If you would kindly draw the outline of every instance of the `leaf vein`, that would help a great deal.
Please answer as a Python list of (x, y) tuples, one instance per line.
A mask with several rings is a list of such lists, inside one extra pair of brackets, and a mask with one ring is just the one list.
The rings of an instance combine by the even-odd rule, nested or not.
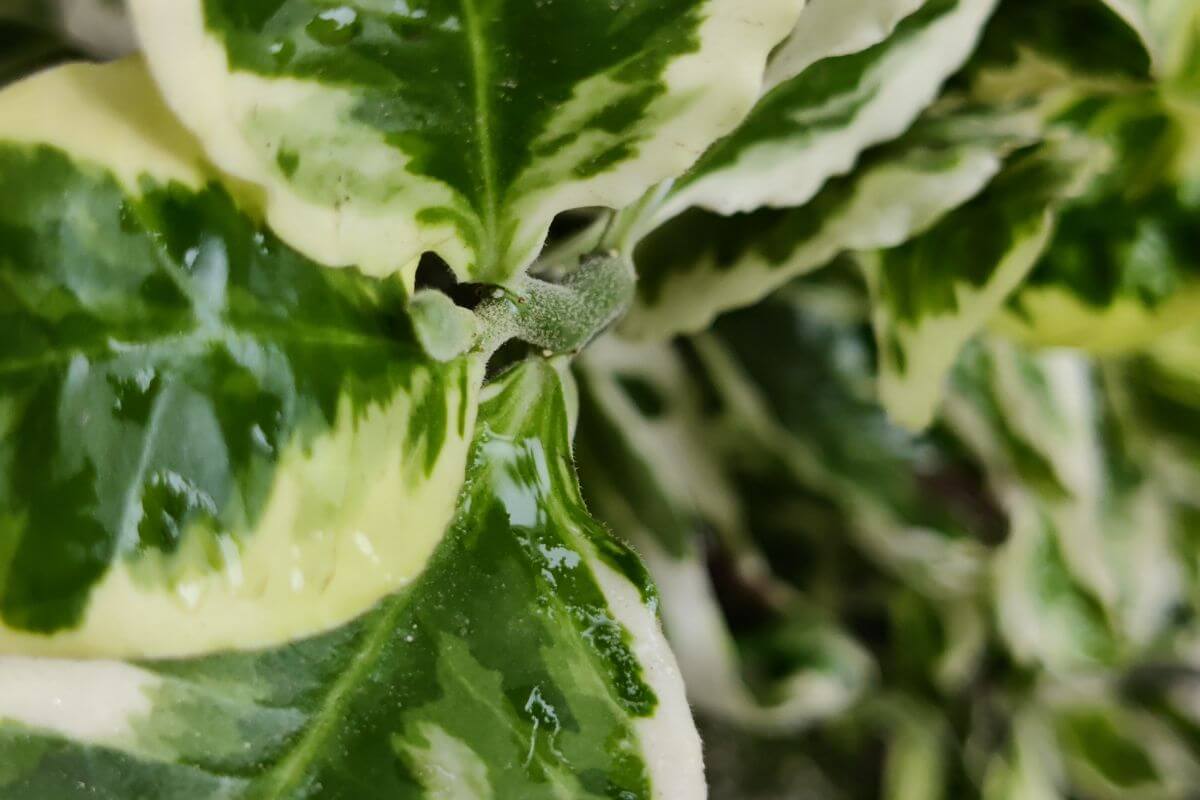
[(285, 798), (302, 781), (324, 746), (335, 732), (336, 728), (355, 689), (363, 683), (377, 664), (396, 626), (397, 619), (407, 606), (409, 593), (405, 592), (386, 601), (377, 620), (370, 628), (359, 650), (345, 670), (329, 689), (319, 709), (312, 717), (312, 723), (286, 755), (262, 777), (262, 797)]
[(485, 229), (485, 269), (491, 270), (495, 259), (498, 202), (496, 182), (497, 176), (492, 128), (491, 86), (492, 68), (477, 0), (461, 0), (470, 52), (474, 95), (476, 137), (475, 141), (484, 201), (483, 218)]

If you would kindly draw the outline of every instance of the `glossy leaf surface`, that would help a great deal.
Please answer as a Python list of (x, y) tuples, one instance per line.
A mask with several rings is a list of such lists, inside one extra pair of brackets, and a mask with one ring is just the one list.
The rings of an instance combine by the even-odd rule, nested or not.
[[(675, 184), (660, 217), (667, 218), (691, 206), (699, 206), (724, 214), (750, 211), (765, 206), (786, 208), (807, 203), (829, 178), (850, 171), (863, 149), (898, 137), (936, 97), (944, 81), (965, 61), (994, 6), (993, 0), (931, 0), (898, 25), (888, 38), (862, 51), (822, 59), (770, 90), (736, 131), (710, 148), (699, 162)], [(806, 13), (799, 24), (806, 25)]]
[(899, 140), (864, 154), (853, 174), (829, 181), (811, 201), (792, 209), (767, 209), (726, 217), (698, 209), (688, 210), (649, 235), (638, 247), (635, 258), (640, 276), (637, 301), (621, 330), (633, 338), (649, 338), (702, 330), (720, 313), (756, 302), (794, 278), (825, 266), (843, 252), (898, 246), (934, 225), (945, 215), (977, 195), (990, 183), (1014, 149), (1038, 140), (1041, 124), (1030, 114), (965, 109), (928, 118)]
[(503, 284), (513, 281), (537, 254), (555, 213), (584, 206), (624, 206), (656, 183), (684, 171), (711, 141), (734, 126), (754, 102), (768, 51), (789, 31), (802, 4), (797, 0), (683, 0), (607, 3), (584, 0), (428, 0), (401, 4), (360, 0), (335, 5), (307, 0), (186, 0), (136, 0), (130, 6), (152, 67), (169, 100), (221, 168), (266, 190), (269, 221), (285, 240), (325, 264), (355, 263), (374, 275), (401, 270), (427, 249), (445, 257), (462, 280)]
[(10, 652), (134, 656), (177, 655), (277, 643), (344, 623), (419, 575), (452, 516), (470, 439), (480, 368), (468, 358), (432, 359), (420, 345), (400, 282), (328, 270), (288, 249), (211, 179), (192, 142), (161, 107), (142, 65), (129, 61), (107, 66), (66, 66), (8, 88), (0, 98), (0, 327), (0, 647)]
[(419, 579), (359, 620), (327, 635), (275, 649), (178, 661), (85, 663), (0, 658), (0, 751), (4, 762), (0, 790), (8, 798), (164, 796), (199, 798), (650, 798), (696, 800), (704, 795), (698, 743), (673, 660), (658, 631), (652, 587), (636, 556), (616, 543), (583, 509), (573, 471), (569, 443), (572, 389), (554, 366), (529, 361), (489, 387), (479, 415), (468, 476), (453, 526)]

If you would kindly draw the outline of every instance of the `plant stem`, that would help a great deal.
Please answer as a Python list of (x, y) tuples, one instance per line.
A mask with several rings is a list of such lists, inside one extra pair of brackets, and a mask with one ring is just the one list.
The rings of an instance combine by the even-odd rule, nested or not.
[(479, 347), (483, 352), (492, 352), (509, 339), (516, 338), (542, 348), (552, 354), (575, 353), (624, 313), (632, 299), (636, 282), (632, 264), (626, 255), (613, 249), (580, 257), (580, 267), (564, 277), (561, 283), (552, 283), (528, 276), (516, 291), (498, 290), (498, 295), (480, 305), (476, 312), (484, 332)]

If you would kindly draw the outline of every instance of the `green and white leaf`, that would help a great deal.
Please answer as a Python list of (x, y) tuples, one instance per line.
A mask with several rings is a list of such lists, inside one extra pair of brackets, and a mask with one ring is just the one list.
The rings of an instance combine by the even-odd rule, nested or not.
[(1200, 40), (1200, 7), (1192, 0), (1103, 0), (1106, 4), (1138, 34), (1147, 50), (1156, 73), (1161, 78), (1181, 78), (1192, 81), (1195, 77), (1186, 73), (1195, 68), (1196, 46)]
[(1153, 80), (1153, 65), (1141, 37), (1102, 0), (1059, 0), (1049, 4), (1038, 0), (1004, 0), (1003, 11), (992, 16), (975, 52), (964, 72), (973, 97), (984, 103), (1028, 103), (1042, 108), (1050, 116), (1061, 106), (1077, 101), (1081, 95), (1120, 92), (1150, 85)]
[(425, 573), (362, 618), (329, 634), (273, 649), (176, 661), (74, 662), (9, 657), (0, 662), (0, 794), (12, 800), (79, 797), (282, 798), (467, 798), (471, 800), (629, 798), (697, 800), (705, 796), (699, 744), (671, 654), (658, 629), (653, 591), (637, 557), (613, 541), (584, 509), (572, 469), (569, 436), (573, 413), (569, 378), (547, 362), (526, 362), (485, 390), (467, 481), (454, 522)]
[(1177, 191), (1161, 187), (1135, 205), (1118, 196), (1070, 209), (1063, 215), (1048, 251), (1031, 273), (1029, 280), (996, 321), (998, 330), (1032, 345), (1080, 347), (1103, 356), (1139, 350), (1157, 339), (1194, 321), (1200, 308), (1200, 205), (1186, 204)]
[[(740, 500), (711, 441), (716, 433), (704, 419), (695, 385), (678, 355), (667, 345), (633, 345), (611, 336), (596, 343), (579, 363), (583, 414), (579, 434), (579, 459), (589, 500), (599, 515), (645, 557), (661, 594), (665, 628), (681, 667), (693, 704), (705, 713), (758, 730), (780, 732), (795, 730), (847, 710), (862, 694), (873, 678), (873, 667), (861, 649), (826, 620), (802, 611), (805, 604), (789, 589), (766, 573), (764, 561), (749, 541)], [(730, 553), (733, 569), (764, 589), (774, 610), (775, 625), (740, 638), (730, 627), (705, 563), (708, 530), (716, 531), (720, 548)], [(771, 670), (756, 668), (756, 661), (770, 659)]]
[(1191, 748), (1192, 742), (1183, 730), (1174, 729), (1170, 716), (1158, 716), (1120, 701), (1120, 692), (1095, 680), (1091, 685), (1057, 686), (1043, 692), (1051, 720), (1071, 784), (1087, 796), (1105, 800), (1144, 799), (1186, 796), (1200, 781), (1200, 763)]
[(0, 379), (0, 650), (28, 654), (131, 657), (176, 656), (275, 644), (342, 625), (417, 577), (441, 540), (462, 482), (483, 365), (457, 347), (427, 355), (402, 283), (325, 269), (286, 247), (218, 184), (191, 140), (162, 106), (140, 61), (102, 66), (75, 65), (40, 74), (0, 93)]
[(808, 203), (829, 178), (850, 171), (864, 149), (900, 136), (937, 96), (944, 81), (964, 63), (995, 4), (994, 0), (928, 0), (920, 10), (903, 21), (889, 38), (862, 52), (822, 60), (769, 91), (735, 132), (715, 144), (686, 175), (676, 182), (656, 217), (661, 222), (694, 205), (726, 215), (751, 211), (766, 206), (787, 208)]
[(1194, 325), (1156, 341), (1143, 353), (1129, 358), (1110, 367), (1109, 383), (1125, 427), (1137, 444), (1136, 452), (1148, 469), (1177, 501), (1193, 507), (1200, 506), (1200, 412), (1200, 329)]
[(618, 495), (654, 537), (657, 549), (677, 558), (694, 551), (696, 528), (700, 523), (716, 529), (729, 545), (734, 543), (743, 524), (736, 490), (730, 482), (719, 449), (713, 447), (714, 432), (702, 409), (700, 393), (686, 365), (670, 345), (632, 343), (612, 335), (596, 341), (577, 361), (583, 409), (578, 437), (582, 461), (590, 461), (602, 473), (596, 478), (612, 484)]
[(1003, 550), (991, 563), (995, 612), (1000, 634), (1008, 649), (1019, 663), (1040, 665), (1054, 672), (1086, 671), (1116, 662), (1120, 656), (1119, 634), (1113, 628), (1100, 601), (1074, 574), (1066, 560), (1060, 539), (1072, 533), (1057, 527), (1043, 508), (1023, 494), (1015, 492), (1004, 500), (1012, 524)]
[(1005, 748), (989, 760), (982, 779), (981, 796), (984, 800), (1063, 800), (1064, 794), (1061, 790), (1063, 780), (1059, 754), (1051, 727), (1038, 709), (1023, 708), (1014, 715), (1011, 735)]
[(997, 326), (1007, 334), (1039, 346), (1071, 346), (1103, 354), (1135, 351), (1194, 320), (1200, 307), (1200, 151), (1196, 144), (1193, 121), (1154, 92), (1141, 92), (1122, 97), (1085, 101), (1064, 122), (1107, 144), (1115, 155), (1114, 164), (1093, 189), (1063, 212), (1052, 242), (1020, 292), (1013, 297)]
[(892, 417), (906, 426), (917, 430), (928, 425), (936, 413), (945, 381), (962, 347), (991, 320), (1036, 264), (1052, 237), (1056, 216), (1063, 203), (1082, 192), (1105, 161), (1107, 150), (1086, 139), (1064, 137), (1016, 154), (986, 190), (919, 237), (896, 248), (862, 256), (863, 268), (873, 297), (873, 317), (880, 354), (880, 396)]
[(534, 260), (555, 213), (580, 207), (628, 205), (656, 183), (682, 173), (712, 141), (739, 123), (758, 95), (767, 54), (794, 24), (801, 0), (670, 0), (653, 3), (597, 3), (590, 0), (429, 0), (417, 4), (354, 0), (336, 4), (306, 0), (132, 0), (130, 7), (150, 64), (170, 103), (221, 169), (264, 190), (267, 218), (280, 237), (314, 259), (329, 265), (355, 264), (372, 275), (402, 270), (411, 281), (415, 258), (430, 249), (447, 260), (462, 281), (509, 284)]
[(811, 201), (795, 209), (764, 209), (748, 214), (725, 217), (695, 208), (667, 222), (641, 242), (635, 254), (639, 277), (637, 301), (622, 324), (621, 331), (632, 338), (661, 338), (705, 329), (719, 313), (756, 302), (794, 278), (824, 266), (844, 252), (894, 247), (922, 232), (982, 191), (995, 177), (1013, 150), (1039, 140), (1042, 124), (1036, 116), (1018, 112), (964, 109), (930, 117), (900, 141), (867, 153), (853, 174), (830, 180)]
[(887, 39), (903, 19), (917, 10), (927, 0), (809, 0), (794, 31), (773, 53), (767, 67), (766, 85), (770, 88), (792, 79), (820, 60), (859, 52)]
[(962, 601), (976, 593), (986, 557), (979, 520), (928, 491), (940, 476), (959, 472), (958, 456), (935, 440), (924, 440), (894, 426), (877, 403), (873, 351), (862, 308), (839, 287), (805, 286), (802, 281), (795, 290), (720, 320), (712, 333), (695, 337), (695, 347), (740, 440), (748, 447), (771, 456), (757, 476), (763, 483), (782, 472), (788, 476), (796, 493), (813, 493), (838, 507), (859, 549), (882, 568), (925, 596)]
[(1012, 519), (1010, 537), (994, 564), (996, 603), (1001, 631), (1018, 659), (1039, 662), (1055, 671), (1123, 661), (1151, 647), (1171, 624), (1171, 615), (1185, 597), (1177, 517), (1162, 491), (1129, 456), (1130, 449), (1086, 360), (1069, 351), (1032, 355), (999, 340), (989, 340), (969, 350), (958, 370), (946, 409), (947, 420), (988, 469), (989, 481)]

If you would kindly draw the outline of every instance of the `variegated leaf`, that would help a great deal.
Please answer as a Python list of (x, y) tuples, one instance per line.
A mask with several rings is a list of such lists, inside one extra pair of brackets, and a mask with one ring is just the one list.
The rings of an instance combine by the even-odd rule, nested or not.
[(1022, 709), (1014, 715), (1011, 735), (1007, 744), (989, 759), (982, 778), (980, 795), (983, 800), (1063, 800), (1065, 794), (1062, 785), (1061, 768), (1053, 732), (1039, 709)]
[(196, 147), (162, 106), (140, 61), (61, 67), (10, 87), (0, 94), (0, 428), (0, 651), (83, 656), (171, 656), (277, 643), (343, 624), (417, 576), (442, 537), (462, 481), (482, 364), (462, 355), (472, 340), (442, 343), (441, 362), (427, 354), (401, 282), (323, 268), (286, 247), (216, 182)]
[(794, 31), (773, 53), (767, 68), (767, 87), (774, 87), (798, 75), (814, 63), (827, 58), (860, 52), (886, 39), (903, 19), (917, 10), (927, 0), (809, 0)]
[(571, 385), (553, 365), (528, 361), (485, 390), (468, 478), (453, 526), (422, 576), (362, 618), (327, 635), (274, 649), (177, 661), (73, 662), (9, 657), (0, 662), (0, 795), (13, 800), (79, 797), (294, 798), (541, 800), (618, 798), (700, 800), (705, 794), (698, 741), (674, 663), (657, 627), (653, 590), (640, 563), (589, 517), (579, 497), (570, 455)]
[(719, 449), (713, 447), (711, 426), (704, 415), (699, 390), (685, 363), (669, 344), (633, 344), (612, 335), (595, 343), (577, 361), (583, 410), (578, 437), (582, 460), (591, 461), (617, 493), (656, 541), (655, 549), (678, 558), (694, 551), (696, 528), (706, 525), (719, 531), (731, 543), (743, 523), (736, 493), (730, 482)]
[(132, 0), (131, 9), (150, 63), (169, 101), (222, 169), (265, 190), (268, 220), (283, 239), (324, 264), (354, 263), (373, 275), (405, 269), (424, 251), (435, 251), (450, 263), (462, 281), (512, 283), (537, 253), (556, 212), (586, 206), (624, 206), (656, 183), (684, 171), (711, 141), (737, 124), (756, 98), (767, 53), (792, 28), (801, 0), (683, 0), (599, 3), (588, 0), (422, 0), (418, 2), (279, 0)]
[(1200, 781), (1200, 762), (1192, 748), (1194, 741), (1187, 730), (1173, 729), (1174, 720), (1168, 715), (1157, 716), (1129, 703), (1119, 690), (1098, 681), (1090, 685), (1057, 687), (1044, 692), (1045, 702), (1071, 785), (1086, 796), (1104, 800), (1153, 800), (1159, 798), (1185, 797)]
[(987, 103), (1020, 101), (1040, 105), (1051, 113), (1060, 103), (1076, 101), (1081, 93), (1119, 91), (1150, 82), (1154, 76), (1150, 57), (1138, 33), (1106, 5), (1105, 0), (1059, 0), (1049, 4), (1038, 0), (1004, 0), (1002, 13), (994, 14), (965, 72), (974, 97)]
[(1200, 6), (1193, 0), (1102, 0), (1138, 34), (1146, 48), (1155, 71), (1161, 78), (1180, 79), (1186, 83), (1195, 81), (1194, 68), (1200, 42)]
[[(873, 677), (872, 664), (858, 646), (789, 589), (765, 572), (763, 558), (754, 549), (744, 528), (743, 509), (702, 413), (695, 386), (679, 356), (667, 345), (632, 345), (610, 336), (593, 346), (579, 364), (582, 415), (579, 433), (579, 460), (587, 495), (597, 514), (645, 557), (661, 593), (665, 628), (680, 664), (693, 704), (704, 712), (758, 730), (791, 732), (848, 709), (861, 695)], [(753, 633), (738, 635), (730, 625), (705, 562), (712, 548), (729, 555), (731, 569), (765, 594), (769, 624), (759, 625)], [(707, 531), (715, 531), (716, 541), (706, 541)]]
[(1066, 351), (1034, 356), (996, 339), (972, 347), (958, 368), (945, 414), (949, 422), (988, 470), (990, 483), (1012, 519), (1010, 538), (995, 561), (995, 599), (1002, 634), (1016, 657), (1060, 670), (1124, 662), (1151, 647), (1170, 625), (1173, 611), (1185, 599), (1178, 522), (1169, 499), (1130, 455), (1130, 444), (1115, 423), (1112, 410), (1086, 360)]
[(1052, 241), (1020, 292), (1014, 296), (997, 324), (1007, 334), (1036, 345), (1069, 346), (1107, 354), (1138, 350), (1162, 335), (1193, 321), (1200, 307), (1200, 154), (1194, 134), (1195, 123), (1155, 92), (1143, 91), (1120, 97), (1084, 100), (1062, 122), (1105, 143), (1114, 154), (1114, 164), (1086, 196), (1064, 210)]
[(798, 276), (826, 265), (841, 253), (852, 250), (872, 250), (900, 245), (979, 193), (996, 175), (1008, 154), (1040, 137), (1041, 122), (1034, 116), (1016, 112), (961, 109), (953, 113), (932, 116), (899, 141), (866, 153), (853, 174), (832, 180), (809, 202), (795, 209), (765, 209), (729, 218), (695, 208), (666, 223), (642, 241), (634, 256), (639, 270), (638, 299), (620, 330), (632, 338), (662, 337), (705, 329), (719, 313), (755, 302)]
[(917, 238), (893, 249), (861, 256), (873, 299), (873, 315), (881, 362), (880, 395), (892, 418), (915, 430), (927, 426), (934, 417), (947, 377), (962, 347), (987, 324), (1034, 267), (1052, 237), (1057, 213), (1067, 200), (1080, 194), (1105, 160), (1107, 150), (1085, 139), (1068, 138), (1049, 142), (1014, 155), (986, 190)]
[(1117, 662), (1121, 658), (1120, 636), (1106, 616), (1103, 604), (1073, 572), (1064, 555), (1061, 538), (1073, 532), (1056, 527), (1054, 521), (1036, 501), (1016, 492), (1004, 500), (1011, 522), (1008, 541), (991, 566), (995, 608), (1000, 634), (1008, 650), (1019, 663), (1040, 665), (1056, 672), (1086, 671)]
[(823, 59), (770, 90), (736, 131), (710, 148), (693, 168), (677, 181), (656, 217), (663, 221), (694, 205), (724, 214), (752, 211), (763, 206), (792, 207), (809, 201), (829, 178), (850, 171), (863, 149), (898, 137), (936, 97), (945, 79), (964, 63), (995, 4), (994, 0), (929, 0), (916, 12), (903, 21), (887, 39), (861, 52)]
[(1200, 205), (1176, 188), (1157, 187), (1135, 202), (1115, 195), (1072, 207), (1063, 215), (1047, 252), (1032, 271), (1026, 285), (1014, 296), (997, 323), (998, 330), (1033, 345), (1076, 347), (1107, 355), (1139, 350), (1163, 335), (1195, 321), (1200, 304)]
[(1137, 453), (1146, 467), (1176, 500), (1194, 508), (1200, 508), (1200, 329), (1194, 325), (1158, 340), (1144, 352), (1112, 366), (1109, 383), (1117, 399), (1117, 408), (1131, 437), (1137, 442)]
[(722, 318), (712, 333), (695, 338), (697, 350), (745, 447), (767, 454), (766, 467), (753, 474), (765, 485), (784, 473), (797, 493), (822, 497), (841, 512), (858, 548), (883, 569), (927, 596), (962, 600), (976, 593), (987, 553), (982, 543), (992, 538), (985, 488), (977, 485), (979, 506), (961, 504), (940, 496), (938, 489), (970, 478), (971, 470), (940, 433), (917, 437), (893, 425), (876, 401), (873, 352), (863, 310), (836, 287), (806, 287), (802, 281), (793, 293), (786, 292), (754, 308)]

